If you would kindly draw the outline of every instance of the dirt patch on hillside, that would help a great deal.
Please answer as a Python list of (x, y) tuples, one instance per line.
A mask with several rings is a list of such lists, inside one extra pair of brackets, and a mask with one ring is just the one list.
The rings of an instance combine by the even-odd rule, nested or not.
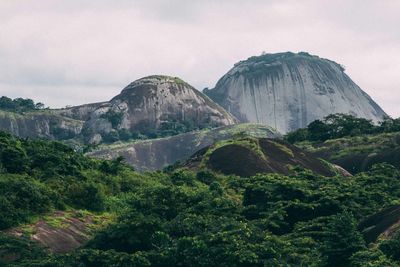
[(84, 215), (73, 212), (58, 211), (53, 214), (39, 221), (32, 225), (26, 225), (8, 230), (7, 233), (18, 237), (23, 236), (29, 236), (31, 240), (35, 241), (52, 252), (57, 253), (66, 253), (81, 246), (90, 239), (93, 230), (99, 222), (94, 222), (98, 219), (91, 215)]

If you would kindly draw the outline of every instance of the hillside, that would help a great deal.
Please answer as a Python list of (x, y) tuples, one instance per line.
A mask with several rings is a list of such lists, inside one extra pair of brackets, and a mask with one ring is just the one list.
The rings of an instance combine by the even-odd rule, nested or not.
[(314, 156), (323, 158), (341, 166), (352, 173), (356, 173), (369, 170), (374, 164), (385, 162), (400, 168), (400, 132), (390, 133), (373, 134), (361, 136), (346, 137), (328, 140), (324, 142), (302, 142), (295, 144), (313, 154)]
[[(277, 173), (261, 173), (252, 177), (228, 175), (204, 169), (197, 171), (183, 168), (161, 172), (138, 174), (118, 160), (110, 161), (95, 160), (84, 156), (57, 142), (27, 140), (0, 133), (0, 228), (0, 265), (5, 266), (52, 266), (56, 267), (91, 266), (262, 266), (371, 266), (396, 266), (400, 264), (397, 248), (400, 241), (399, 234), (390, 213), (400, 197), (400, 171), (391, 166), (381, 164), (364, 173), (349, 177), (336, 176), (326, 177), (306, 169), (299, 168), (294, 172), (286, 175)], [(287, 145), (280, 151), (269, 149), (265, 155), (276, 160), (289, 148), (297, 154), (293, 147)], [(378, 238), (371, 240), (364, 228), (373, 225), (379, 227)], [(274, 141), (264, 139), (270, 145)]]
[(218, 142), (199, 151), (188, 160), (183, 166), (197, 170), (207, 169), (227, 175), (233, 174), (239, 176), (246, 177), (250, 177), (260, 173), (276, 173), (286, 175), (293, 173), (297, 168), (307, 169), (324, 176), (332, 176), (336, 174), (335, 167), (321, 161), (310, 154), (294, 146), (277, 139), (257, 138), (244, 137)]
[(339, 165), (352, 173), (356, 173), (369, 170), (374, 164), (383, 163), (388, 163), (398, 168), (400, 167), (400, 119), (387, 119), (376, 126), (370, 121), (342, 114), (332, 114), (321, 120), (317, 120), (311, 123), (305, 128), (290, 133), (285, 136), (286, 140), (311, 153), (316, 156)]

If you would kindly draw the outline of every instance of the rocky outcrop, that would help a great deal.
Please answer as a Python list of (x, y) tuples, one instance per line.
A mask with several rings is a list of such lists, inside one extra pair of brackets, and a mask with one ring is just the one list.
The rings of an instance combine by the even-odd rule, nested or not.
[(94, 103), (77, 106), (69, 107), (61, 109), (56, 110), (52, 110), (52, 113), (77, 120), (86, 121), (90, 119), (90, 117), (91, 113), (102, 105), (106, 103), (107, 102), (100, 102), (98, 103)]
[[(102, 214), (93, 214), (87, 211), (72, 210), (68, 211), (56, 211), (41, 218), (33, 224), (22, 225), (18, 227), (9, 229), (2, 232), (8, 235), (24, 238), (28, 237), (31, 240), (35, 242), (42, 248), (46, 249), (50, 252), (55, 253), (66, 253), (78, 248), (85, 244), (97, 232), (104, 228), (111, 220), (110, 216), (106, 213)], [(8, 251), (2, 251), (5, 255)], [(16, 255), (16, 259), (20, 256)]]
[(73, 139), (74, 143), (84, 142), (94, 144), (98, 144), (104, 141), (113, 142), (120, 140), (120, 136), (124, 135), (125, 140), (132, 138), (132, 134), (147, 134), (159, 131), (167, 132), (166, 135), (173, 135), (180, 132), (235, 124), (236, 119), (217, 104), (185, 82), (176, 77), (162, 76), (150, 76), (135, 81), (130, 84), (118, 95), (109, 101), (59, 109), (38, 111), (23, 114), (8, 112), (0, 112), (0, 129), (21, 137), (43, 138), (55, 140), (64, 140)]
[(196, 131), (182, 134), (166, 138), (140, 141), (133, 143), (127, 143), (104, 146), (88, 154), (91, 156), (106, 159), (113, 159), (119, 156), (123, 156), (127, 163), (131, 165), (137, 170), (142, 172), (145, 171), (159, 170), (167, 166), (177, 162), (186, 160), (197, 151), (212, 144), (217, 141), (229, 139), (235, 136), (247, 136), (260, 137), (279, 138), (282, 136), (274, 130), (267, 126), (256, 124), (239, 124), (208, 130)]
[(230, 140), (218, 142), (197, 152), (186, 162), (180, 166), (186, 167), (196, 171), (207, 169), (226, 175), (235, 175), (243, 177), (250, 177), (260, 173), (278, 173), (288, 175), (295, 173), (299, 168), (313, 171), (314, 173), (326, 176), (334, 176), (337, 172), (330, 164), (322, 161), (301, 149), (297, 147), (280, 140), (264, 138), (247, 138), (235, 138)]
[(0, 111), (0, 129), (20, 137), (41, 138), (56, 140), (65, 140), (73, 138), (79, 135), (82, 129), (84, 123), (81, 121), (68, 118), (53, 114), (49, 111), (33, 112), (24, 114), (20, 114), (9, 112)]
[(358, 227), (360, 231), (361, 231), (363, 235), (365, 240), (368, 244), (377, 240), (379, 236), (383, 236), (387, 239), (391, 237), (395, 233), (399, 231), (400, 221), (400, 205), (395, 205), (384, 209), (368, 217), (361, 221)]
[(280, 132), (284, 133), (307, 126), (311, 122), (334, 113), (344, 113), (368, 119), (377, 122), (387, 116), (381, 108), (345, 74), (343, 67), (335, 62), (305, 53), (289, 53), (267, 54), (250, 58), (237, 64), (225, 75), (219, 80), (214, 89), (203, 91), (242, 122), (254, 122), (266, 124), (275, 128)]
[(126, 87), (120, 94), (113, 98), (110, 102), (104, 103), (91, 113), (90, 118), (85, 125), (85, 130), (90, 143), (99, 143), (106, 136), (113, 132), (117, 133), (122, 130), (127, 130), (131, 132), (138, 132), (142, 133), (153, 132), (166, 127), (176, 127), (176, 125), (185, 124), (188, 128), (197, 129), (230, 125), (235, 123), (235, 119), (222, 108), (200, 92), (185, 82), (176, 77), (162, 76), (149, 76), (133, 82)]

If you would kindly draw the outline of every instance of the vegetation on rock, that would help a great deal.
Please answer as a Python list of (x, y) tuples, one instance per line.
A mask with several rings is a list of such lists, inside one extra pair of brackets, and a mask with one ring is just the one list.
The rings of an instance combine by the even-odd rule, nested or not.
[(304, 141), (323, 141), (345, 137), (365, 135), (369, 134), (386, 133), (396, 132), (400, 131), (400, 118), (396, 119), (387, 118), (377, 125), (373, 124), (372, 121), (362, 118), (358, 118), (351, 115), (343, 114), (334, 114), (326, 116), (323, 120), (316, 120), (310, 123), (306, 128), (302, 128), (289, 133), (284, 138), (291, 143), (294, 143)]
[(285, 139), (310, 152), (315, 156), (319, 157), (339, 165), (352, 173), (356, 173), (369, 170), (375, 163), (386, 162), (400, 168), (400, 119), (393, 119), (389, 118), (376, 125), (366, 120), (343, 114), (335, 114), (327, 117), (323, 121), (318, 120), (313, 122), (306, 128), (295, 131), (286, 135)]

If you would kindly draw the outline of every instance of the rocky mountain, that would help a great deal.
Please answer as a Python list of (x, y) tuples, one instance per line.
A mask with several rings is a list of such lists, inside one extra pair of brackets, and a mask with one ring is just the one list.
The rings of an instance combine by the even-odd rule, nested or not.
[(121, 131), (136, 132), (147, 134), (159, 131), (164, 131), (173, 130), (180, 127), (184, 127), (187, 131), (197, 129), (208, 127), (215, 127), (234, 124), (236, 122), (234, 118), (221, 107), (206, 96), (179, 78), (166, 76), (149, 76), (133, 82), (123, 89), (121, 93), (108, 102), (101, 105), (91, 113), (90, 118), (85, 124), (84, 130), (89, 143), (100, 143), (104, 138), (121, 133)]
[(271, 128), (267, 126), (258, 124), (237, 124), (213, 129), (208, 129), (181, 134), (174, 136), (163, 138), (108, 145), (105, 145), (88, 154), (90, 156), (105, 159), (113, 159), (119, 156), (123, 156), (126, 162), (133, 166), (137, 170), (142, 172), (146, 171), (159, 170), (167, 166), (175, 163), (179, 161), (185, 161), (197, 151), (212, 144), (217, 141), (230, 139), (236, 136), (248, 136), (262, 138), (281, 138), (281, 135)]
[(75, 143), (87, 143), (98, 144), (102, 142), (112, 143), (121, 139), (125, 140), (134, 139), (141, 135), (146, 137), (153, 138), (159, 135), (167, 136), (204, 128), (210, 128), (234, 124), (237, 120), (221, 107), (206, 96), (185, 82), (176, 77), (160, 76), (150, 76), (131, 83), (118, 95), (109, 101), (59, 109), (48, 109), (21, 113), (5, 111), (0, 111), (0, 129), (21, 137), (43, 138), (55, 140), (71, 140)]
[(222, 106), (242, 122), (255, 122), (269, 125), (284, 133), (307, 126), (310, 122), (334, 113), (343, 113), (369, 119), (376, 122), (387, 116), (383, 110), (358, 86), (346, 75), (342, 66), (330, 60), (321, 58), (303, 52), (299, 53), (288, 53), (268, 54), (252, 57), (238, 63), (226, 74), (221, 78), (212, 90), (205, 89), (204, 93)]

